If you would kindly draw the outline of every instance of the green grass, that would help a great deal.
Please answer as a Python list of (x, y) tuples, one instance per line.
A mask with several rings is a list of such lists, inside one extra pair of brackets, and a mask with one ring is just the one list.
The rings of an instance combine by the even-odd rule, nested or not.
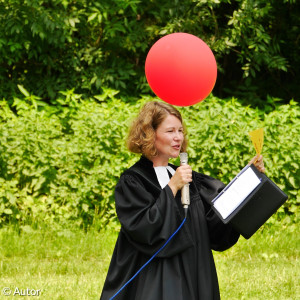
[[(20, 233), (10, 227), (0, 229), (0, 299), (65, 299), (69, 300), (76, 299), (99, 299), (117, 234), (110, 232), (104, 232), (100, 233), (92, 230), (86, 233), (77, 229), (54, 230), (50, 229), (31, 230), (28, 228)], [(221, 296), (223, 300), (246, 299), (300, 299), (299, 278), (299, 235), (296, 230), (296, 226), (283, 228), (276, 227), (256, 233), (249, 241), (241, 238), (237, 245), (227, 251), (220, 253), (214, 253), (220, 284)], [(28, 288), (41, 291), (39, 296), (4, 296), (2, 292), (5, 287), (11, 288), (12, 293), (18, 288), (24, 291)]]
[[(106, 274), (112, 249), (115, 242), (116, 234), (99, 233), (92, 231), (85, 233), (77, 229), (73, 231), (69, 230), (56, 231), (46, 230), (24, 232), (19, 235), (16, 231), (7, 228), (0, 230), (0, 294), (4, 287), (8, 287), (14, 292), (16, 287), (24, 290), (28, 288), (37, 290), (41, 289), (41, 295), (33, 298), (44, 299), (99, 299), (102, 287)], [(5, 297), (1, 294), (0, 299), (16, 299), (16, 296)], [(28, 296), (21, 299), (33, 299)]]
[(300, 299), (300, 291), (299, 280), (300, 276), (299, 255), (300, 243), (296, 225), (280, 229), (278, 225), (272, 228), (261, 230), (248, 240), (241, 237), (237, 245), (226, 251), (221, 253), (214, 253), (218, 274), (222, 299), (228, 299), (232, 300), (243, 299), (272, 299), (293, 300)]

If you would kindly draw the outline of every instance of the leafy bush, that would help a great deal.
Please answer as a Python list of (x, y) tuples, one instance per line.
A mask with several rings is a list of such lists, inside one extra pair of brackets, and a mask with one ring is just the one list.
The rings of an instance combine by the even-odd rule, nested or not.
[(295, 102), (291, 102), (291, 104), (279, 106), (278, 109), (267, 115), (265, 119), (266, 127), (266, 153), (266, 164), (270, 172), (272, 179), (283, 189), (289, 193), (289, 201), (284, 207), (284, 212), (281, 210), (282, 215), (287, 212), (295, 214), (294, 217), (296, 216), (300, 201), (300, 141), (299, 137), (300, 129), (300, 109)]
[[(123, 144), (129, 107), (120, 101), (114, 100), (109, 104), (105, 103), (99, 104), (95, 101), (87, 101), (80, 103), (80, 97), (71, 93), (65, 93), (65, 97), (57, 100), (60, 106), (54, 107), (44, 107), (40, 110), (29, 106), (24, 102), (22, 106), (17, 105), (17, 116), (12, 113), (6, 104), (2, 102), (2, 111), (6, 112), (2, 121), (0, 137), (1, 167), (0, 179), (2, 183), (0, 194), (1, 199), (0, 212), (3, 221), (11, 219), (34, 222), (42, 219), (52, 221), (74, 220), (82, 224), (92, 224), (95, 215), (101, 216), (103, 224), (113, 213), (112, 191), (121, 167), (127, 159)], [(14, 100), (15, 104), (20, 102), (19, 98)]]
[(248, 134), (251, 131), (258, 128), (264, 128), (264, 144), (262, 152), (266, 168), (266, 175), (288, 194), (289, 200), (278, 210), (277, 217), (290, 216), (292, 219), (297, 217), (296, 212), (300, 202), (300, 141), (298, 137), (300, 132), (300, 109), (296, 102), (291, 101), (289, 105), (283, 105), (279, 106), (273, 111), (265, 115), (258, 111), (248, 107), (244, 107), (234, 98), (226, 101), (215, 98), (210, 98), (209, 100), (192, 107), (185, 109), (183, 113), (190, 129), (189, 133), (190, 147), (189, 151), (191, 164), (202, 172), (220, 179), (226, 184), (238, 173), (240, 169), (246, 165), (255, 154), (255, 152)]
[[(58, 223), (63, 224), (70, 223), (85, 227), (92, 225), (102, 227), (109, 223), (111, 227), (117, 224), (114, 207), (114, 187), (121, 173), (139, 158), (135, 155), (130, 153), (124, 148), (128, 126), (144, 102), (155, 99), (146, 96), (133, 104), (125, 103), (116, 98), (116, 91), (106, 90), (104, 95), (85, 101), (72, 91), (64, 92), (51, 106), (40, 103), (39, 99), (20, 87), (24, 94), (24, 99), (15, 98), (10, 108), (5, 101), (0, 102), (0, 223), (18, 222), (24, 225), (39, 222)], [(265, 127), (265, 143), (263, 151), (268, 175), (288, 194), (290, 199), (279, 213), (294, 216), (299, 200), (299, 140), (295, 138), (299, 133), (299, 107), (292, 103), (281, 107), (262, 118), (258, 111), (241, 105), (234, 99), (224, 101), (211, 96), (203, 102), (192, 107), (180, 108), (188, 127), (190, 163), (194, 169), (220, 179), (226, 183), (246, 164), (255, 153), (247, 133), (259, 127)]]

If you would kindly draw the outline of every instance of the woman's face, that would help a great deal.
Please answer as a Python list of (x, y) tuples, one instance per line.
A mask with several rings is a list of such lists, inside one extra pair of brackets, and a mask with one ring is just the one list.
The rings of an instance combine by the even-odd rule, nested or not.
[(168, 115), (164, 120), (158, 127), (156, 131), (156, 135), (155, 146), (158, 153), (158, 157), (164, 160), (168, 160), (170, 158), (174, 158), (178, 157), (184, 138), (183, 127), (181, 122), (178, 118), (173, 115)]

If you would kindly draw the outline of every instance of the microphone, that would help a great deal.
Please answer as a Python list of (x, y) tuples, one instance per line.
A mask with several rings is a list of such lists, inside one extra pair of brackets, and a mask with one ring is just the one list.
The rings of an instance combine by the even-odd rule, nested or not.
[[(181, 201), (184, 209), (185, 215), (186, 218), (187, 216), (188, 207), (190, 204), (190, 196), (189, 189), (189, 185), (188, 183), (184, 185), (181, 190)], [(184, 152), (180, 153), (180, 161), (181, 165), (187, 165), (188, 163), (188, 154)]]

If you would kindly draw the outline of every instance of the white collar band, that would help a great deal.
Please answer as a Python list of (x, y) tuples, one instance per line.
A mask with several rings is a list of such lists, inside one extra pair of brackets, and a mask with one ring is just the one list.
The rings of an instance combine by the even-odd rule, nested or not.
[(159, 183), (162, 189), (168, 184), (170, 180), (169, 176), (168, 171), (170, 172), (172, 176), (174, 175), (175, 171), (171, 166), (157, 166), (159, 167), (154, 167), (155, 172)]

